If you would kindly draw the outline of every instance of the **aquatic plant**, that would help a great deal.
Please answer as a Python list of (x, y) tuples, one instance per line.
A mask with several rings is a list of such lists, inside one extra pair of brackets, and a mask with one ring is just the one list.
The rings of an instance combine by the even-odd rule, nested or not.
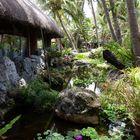
[[(95, 129), (91, 127), (87, 127), (89, 128), (84, 128), (81, 130), (79, 130), (69, 131), (67, 135), (65, 136), (64, 136), (61, 134), (54, 132), (53, 134), (52, 130), (48, 130), (42, 134), (38, 133), (37, 136), (36, 140), (82, 140), (86, 139), (89, 140), (87, 139), (92, 140), (121, 140), (121, 137), (125, 136), (126, 138), (127, 136), (128, 135), (123, 134), (125, 135), (115, 135), (111, 137), (105, 136), (101, 136), (97, 133)], [(128, 136), (128, 140), (133, 140), (133, 137), (129, 136)]]

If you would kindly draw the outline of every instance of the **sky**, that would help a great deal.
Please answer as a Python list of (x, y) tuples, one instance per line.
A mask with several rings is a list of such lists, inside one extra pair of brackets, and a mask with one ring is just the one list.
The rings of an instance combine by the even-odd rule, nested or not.
[[(90, 7), (89, 6), (87, 1), (86, 0), (84, 7), (84, 11), (86, 15), (86, 17), (87, 17), (91, 18), (92, 16), (92, 12)], [(93, 2), (93, 5), (96, 12), (97, 7), (97, 3), (95, 2)]]

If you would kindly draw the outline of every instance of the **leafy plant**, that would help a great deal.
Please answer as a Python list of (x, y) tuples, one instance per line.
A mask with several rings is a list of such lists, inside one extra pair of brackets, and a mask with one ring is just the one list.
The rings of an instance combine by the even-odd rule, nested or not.
[(53, 47), (50, 48), (46, 51), (48, 51), (48, 56), (49, 58), (53, 58), (57, 57), (57, 58), (61, 57), (61, 53), (58, 51), (56, 47), (51, 48)]
[[(129, 112), (128, 108), (127, 108), (125, 103), (126, 103), (124, 99), (125, 95), (125, 90), (126, 86), (129, 86), (124, 83), (121, 80), (117, 80), (119, 81), (108, 81), (105, 86), (103, 93), (100, 97), (101, 107), (102, 105), (102, 110), (101, 114), (102, 118), (104, 118), (111, 121), (111, 122), (115, 122), (116, 120), (120, 120), (124, 121), (131, 117), (131, 112)], [(124, 86), (124, 85), (125, 84), (125, 87)]]
[(20, 115), (16, 117), (7, 124), (2, 128), (0, 130), (0, 137), (5, 134), (8, 130), (12, 128), (15, 123), (20, 119), (21, 115)]
[(133, 69), (129, 69), (125, 71), (125, 76), (122, 78), (115, 81), (108, 82), (107, 88), (106, 86), (104, 90), (104, 95), (102, 95), (101, 100), (102, 106), (105, 107), (106, 105), (106, 108), (108, 104), (111, 104), (113, 106), (115, 103), (115, 110), (118, 108), (123, 109), (129, 118), (137, 120), (139, 123), (140, 113), (140, 83), (139, 76), (140, 70), (139, 68), (135, 68)]
[[(48, 130), (42, 134), (38, 133), (37, 136), (37, 140), (77, 140), (81, 138), (83, 139), (87, 139), (85, 138), (92, 140), (121, 140), (121, 138), (123, 136), (118, 135), (116, 135), (112, 137), (104, 136), (100, 136), (94, 128), (90, 127), (86, 128), (81, 129), (83, 130), (79, 130), (69, 131), (67, 135), (65, 136), (64, 136), (61, 134), (55, 132), (53, 133), (52, 131)], [(133, 138), (131, 137), (129, 137), (129, 140), (133, 140)], [(128, 137), (126, 135), (122, 135), (124, 136)]]
[(76, 61), (81, 61), (89, 63), (89, 65), (85, 66), (80, 66), (76, 69), (75, 70), (75, 74), (73, 78), (74, 79), (74, 83), (76, 86), (80, 86), (85, 87), (94, 82), (99, 84), (100, 83), (104, 82), (106, 80), (107, 72), (109, 67), (110, 66), (106, 64), (102, 56), (103, 47), (98, 47), (100, 48), (94, 49), (89, 53), (90, 52), (86, 53), (80, 53), (75, 56)]
[[(112, 102), (114, 101), (111, 101), (106, 98), (102, 96), (102, 97), (99, 98), (102, 99), (100, 98), (105, 98), (103, 99), (102, 100), (102, 102), (100, 99), (102, 106), (102, 109), (100, 113), (101, 119), (108, 120), (111, 122), (117, 122), (115, 121), (120, 120), (124, 121), (128, 119), (128, 117), (129, 119), (131, 115), (128, 110), (125, 106), (126, 105), (119, 105)], [(103, 101), (103, 100), (107, 100), (105, 101)]]
[(105, 45), (105, 49), (107, 49), (114, 53), (116, 57), (128, 67), (132, 67), (133, 61), (134, 61), (134, 57), (131, 49), (131, 45), (127, 46), (123, 46), (123, 47), (118, 44), (119, 43), (112, 42), (112, 43)]
[(37, 140), (64, 140), (64, 136), (60, 134), (55, 132), (56, 133), (53, 133), (49, 130), (46, 131), (42, 134), (38, 133), (37, 136)]
[(66, 48), (62, 50), (62, 54), (63, 58), (65, 55), (69, 55), (71, 53), (72, 49), (70, 48)]
[(25, 105), (28, 106), (35, 107), (33, 108), (37, 111), (40, 111), (51, 110), (55, 103), (58, 93), (50, 88), (46, 83), (41, 80), (34, 80), (36, 81), (32, 81), (27, 87), (23, 87), (16, 90), (16, 92), (19, 94), (17, 95), (22, 97), (20, 98), (22, 98)]
[(106, 78), (107, 74), (107, 70), (103, 68), (98, 68), (91, 65), (92, 66), (86, 67), (88, 66), (83, 67), (79, 67), (76, 71), (75, 69), (75, 74), (73, 80), (74, 78), (74, 85), (82, 87), (87, 87), (88, 85), (93, 83), (94, 82), (99, 84), (100, 83), (104, 82)]
[(128, 107), (130, 111), (131, 111), (133, 115), (133, 119), (139, 123), (140, 123), (140, 78), (139, 76), (140, 72), (140, 68), (132, 68), (134, 69), (130, 69), (128, 72), (128, 77), (129, 77), (131, 81), (131, 85), (132, 89), (131, 92), (134, 92), (130, 94), (129, 92), (130, 95), (126, 95), (128, 96)]
[(131, 69), (128, 71), (128, 75), (132, 82), (133, 86), (138, 88), (139, 86), (140, 88), (140, 76), (139, 78), (140, 74), (140, 68), (138, 67)]

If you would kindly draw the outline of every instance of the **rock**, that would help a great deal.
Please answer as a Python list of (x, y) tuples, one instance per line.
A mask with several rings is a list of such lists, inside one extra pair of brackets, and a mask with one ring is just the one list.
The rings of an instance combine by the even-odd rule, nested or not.
[(117, 69), (113, 70), (110, 70), (108, 74), (107, 79), (112, 80), (116, 80), (122, 78), (124, 76), (124, 72), (121, 71)]
[(16, 68), (14, 62), (12, 62), (9, 58), (5, 56), (6, 57), (2, 57), (0, 60), (0, 91), (7, 91), (9, 88), (10, 87), (16, 86), (18, 81), (19, 81), (20, 78), (16, 70)]
[(26, 87), (27, 85), (26, 81), (22, 78), (21, 78), (18, 83), (18, 86), (21, 87)]
[(120, 62), (112, 52), (108, 50), (104, 50), (103, 53), (103, 57), (106, 61), (114, 66), (118, 69), (123, 70), (121, 69), (125, 69), (125, 65)]
[(51, 59), (50, 62), (50, 66), (55, 68), (58, 67), (62, 66), (62, 64), (60, 58), (55, 57)]
[(17, 85), (20, 78), (16, 70), (16, 68), (14, 62), (9, 59), (9, 58), (5, 56), (6, 57), (1, 57), (0, 62), (0, 119), (2, 119), (5, 113), (13, 107), (14, 103), (13, 99), (9, 98), (8, 93), (8, 89), (9, 91), (12, 87), (13, 88)]
[(56, 104), (55, 111), (58, 116), (63, 119), (78, 123), (87, 124), (98, 124), (99, 119), (98, 117), (98, 113), (100, 108), (100, 104), (94, 92), (81, 88), (70, 88), (72, 89), (67, 89), (63, 91), (59, 94), (58, 100)]
[(73, 88), (74, 86), (74, 82), (72, 77), (68, 83), (67, 88)]
[(6, 92), (0, 92), (0, 121), (2, 121), (3, 120), (5, 115), (15, 104), (14, 100), (8, 97), (8, 93)]
[(6, 87), (4, 83), (0, 83), (0, 91), (6, 91)]
[(41, 70), (44, 69), (45, 65), (45, 63), (41, 57), (41, 56), (32, 55), (29, 59), (29, 57), (23, 58), (19, 57), (15, 59), (15, 62), (17, 70), (19, 74), (27, 83), (36, 78), (39, 73), (40, 75)]
[(0, 106), (2, 106), (6, 104), (6, 93), (2, 92), (0, 92)]
[(30, 58), (25, 58), (23, 62), (23, 66), (24, 70), (23, 73), (23, 77), (27, 82), (33, 80), (37, 77), (38, 76), (36, 75), (40, 73), (43, 68), (44, 70), (45, 64), (42, 58), (39, 56), (32, 55)]
[(1, 48), (0, 51), (0, 57), (3, 57), (3, 52)]
[(70, 53), (70, 55), (74, 56), (73, 57), (77, 55), (78, 53), (78, 51), (76, 50), (72, 50)]
[(126, 125), (124, 122), (118, 121), (109, 125), (109, 129), (108, 132), (110, 136), (119, 135), (123, 135), (124, 131), (126, 128), (125, 129)]
[(77, 66), (89, 66), (90, 64), (88, 61), (84, 60), (77, 60), (75, 64)]

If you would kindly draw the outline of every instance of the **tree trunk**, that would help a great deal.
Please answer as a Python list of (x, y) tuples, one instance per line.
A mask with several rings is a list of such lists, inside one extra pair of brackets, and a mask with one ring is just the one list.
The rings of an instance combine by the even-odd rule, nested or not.
[(74, 43), (71, 37), (66, 29), (60, 16), (58, 12), (57, 11), (57, 15), (61, 25), (69, 40), (74, 50), (76, 50), (75, 44)]
[(83, 0), (82, 4), (82, 8), (81, 8), (83, 12), (84, 10), (85, 0)]
[(112, 11), (112, 15), (114, 24), (114, 27), (117, 39), (118, 43), (121, 44), (122, 42), (121, 32), (120, 28), (117, 17), (115, 10), (114, 12), (115, 5), (114, 0), (108, 0), (110, 1), (110, 5), (112, 10), (110, 11)]
[(139, 36), (138, 25), (136, 15), (134, 4), (134, 0), (126, 0), (128, 14), (129, 20), (130, 29), (132, 44), (133, 52), (135, 56), (135, 64), (139, 66), (140, 66), (140, 41)]
[(102, 2), (104, 10), (107, 20), (111, 33), (113, 39), (116, 43), (117, 39), (113, 28), (111, 21), (107, 7), (105, 0), (102, 0)]
[(99, 47), (99, 40), (98, 29), (97, 24), (96, 17), (93, 5), (93, 0), (90, 0), (91, 3), (92, 13), (94, 21), (96, 32), (97, 43)]

